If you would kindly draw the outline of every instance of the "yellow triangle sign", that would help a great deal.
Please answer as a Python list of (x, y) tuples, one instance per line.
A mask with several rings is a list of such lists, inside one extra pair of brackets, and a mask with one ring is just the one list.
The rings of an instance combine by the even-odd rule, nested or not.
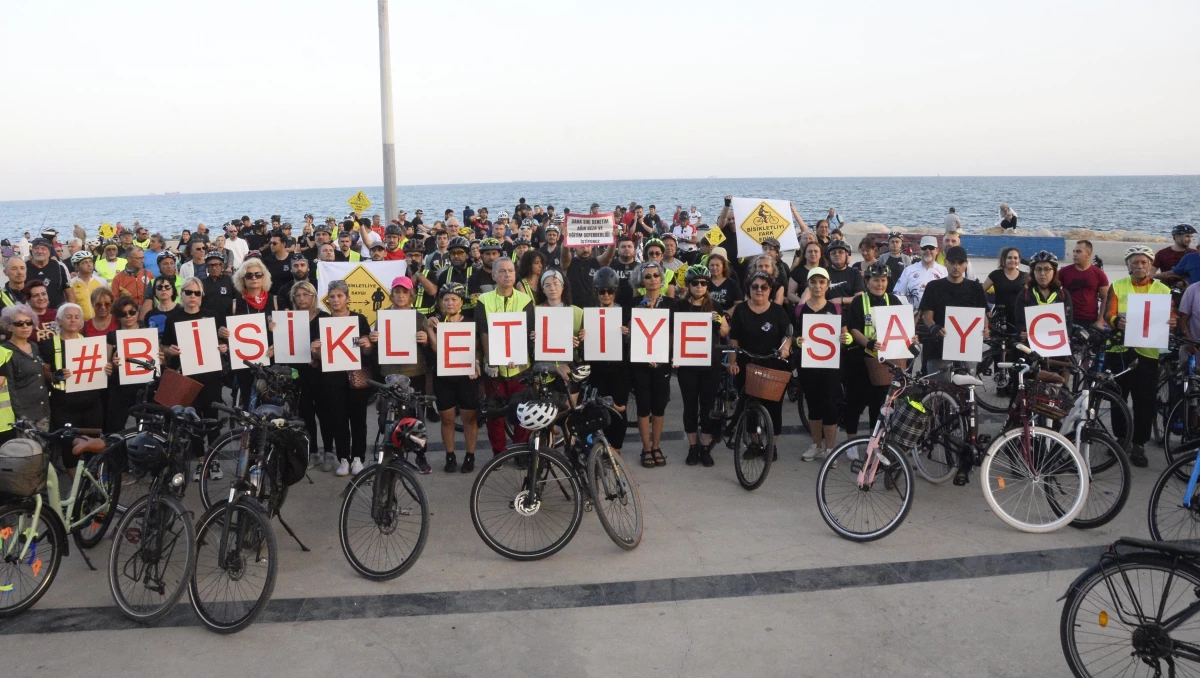
[(360, 190), (355, 195), (348, 199), (348, 203), (355, 212), (361, 215), (365, 210), (369, 208), (372, 204), (364, 192)]
[(779, 238), (791, 225), (791, 220), (781, 215), (765, 201), (761, 201), (757, 206), (741, 219), (739, 229), (761, 244), (767, 238)]
[(719, 246), (726, 239), (720, 227), (714, 226), (710, 228), (705, 237), (708, 242), (714, 247)]
[[(350, 292), (349, 296), (348, 307), (350, 311), (362, 314), (372, 327), (376, 320), (377, 311), (390, 306), (390, 290), (374, 276), (365, 265), (360, 264), (353, 269), (343, 278)], [(319, 301), (328, 309), (328, 294)]]

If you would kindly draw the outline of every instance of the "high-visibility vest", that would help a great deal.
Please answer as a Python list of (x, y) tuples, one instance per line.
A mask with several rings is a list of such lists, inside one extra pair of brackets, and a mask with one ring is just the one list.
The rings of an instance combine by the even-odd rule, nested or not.
[[(434, 298), (429, 300), (428, 306), (425, 305), (426, 290), (423, 285), (416, 283), (415, 286), (416, 290), (416, 294), (413, 305), (420, 314), (427, 316), (431, 315), (435, 309), (436, 305), (435, 300), (437, 295), (433, 295)], [(420, 273), (428, 278), (430, 271), (426, 269)]]
[[(15, 422), (15, 415), (12, 406), (8, 383), (6, 379), (5, 383), (0, 389), (0, 432), (6, 432), (12, 429)], [(0, 347), (0, 365), (6, 364), (11, 359), (13, 352), (7, 348)]]
[[(511, 295), (507, 297), (502, 297), (494, 290), (481, 294), (478, 298), (478, 304), (484, 308), (487, 314), (525, 311), (526, 307), (533, 304), (533, 299), (528, 295), (514, 288)], [(522, 365), (510, 368), (505, 365), (497, 367), (500, 376), (507, 378), (515, 376), (526, 369), (527, 365)]]
[[(861, 304), (864, 312), (864, 324), (863, 335), (869, 341), (878, 337), (873, 323), (872, 312), (872, 306), (870, 300), (868, 291), (861, 294), (862, 300)], [(890, 297), (886, 291), (883, 296), (886, 305), (890, 307)], [(867, 354), (872, 357), (878, 357), (877, 351), (874, 352), (868, 349), (864, 349)]]
[(103, 257), (95, 261), (95, 273), (110, 283), (116, 275), (127, 267), (127, 260), (123, 258), (118, 258), (115, 262), (111, 263)]
[[(1128, 295), (1132, 293), (1151, 294), (1170, 294), (1170, 288), (1160, 281), (1153, 280), (1147, 289), (1136, 289), (1130, 277), (1125, 277), (1112, 282), (1111, 288), (1117, 299), (1117, 314), (1126, 313)], [(1153, 348), (1134, 348), (1135, 352), (1148, 358), (1157, 359), (1161, 351)], [(1125, 353), (1128, 349), (1123, 346), (1112, 347), (1109, 352)], [(1115, 325), (1115, 317), (1108, 320)]]
[[(51, 336), (53, 348), (53, 371), (57, 372), (63, 370), (64, 360), (64, 356), (63, 343), (61, 338), (57, 333)], [(52, 389), (59, 391), (65, 391), (66, 380), (54, 380), (52, 383)]]

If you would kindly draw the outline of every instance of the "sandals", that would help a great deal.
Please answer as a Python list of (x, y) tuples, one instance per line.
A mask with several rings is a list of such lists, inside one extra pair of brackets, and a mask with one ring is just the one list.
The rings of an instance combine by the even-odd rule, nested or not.
[(651, 451), (653, 456), (654, 466), (666, 466), (666, 459), (661, 450), (657, 448)]
[(660, 449), (653, 450), (643, 450), (641, 453), (641, 465), (645, 468), (652, 468), (658, 466), (666, 466), (666, 459)]

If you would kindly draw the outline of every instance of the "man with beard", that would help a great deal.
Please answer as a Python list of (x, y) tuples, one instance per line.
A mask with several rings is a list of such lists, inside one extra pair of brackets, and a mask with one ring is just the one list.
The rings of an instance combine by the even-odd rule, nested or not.
[[(435, 274), (435, 279), (421, 277), (420, 282), (428, 295), (436, 296), (438, 291), (445, 285), (449, 283), (459, 283), (465, 287), (468, 283), (475, 270), (467, 264), (470, 246), (470, 242), (462, 236), (456, 236), (448, 242), (446, 260), (450, 264)], [(462, 312), (465, 318), (472, 319), (475, 303), (474, 299), (467, 298), (462, 305)]]
[(595, 272), (611, 262), (616, 253), (616, 246), (610, 245), (599, 256), (593, 257), (593, 247), (564, 248), (563, 257), (563, 267), (565, 268), (568, 287), (573, 304), (580, 307), (594, 307), (599, 305), (593, 280)]
[(384, 260), (389, 261), (404, 260), (406, 257), (404, 249), (402, 247), (403, 243), (404, 231), (403, 227), (394, 224), (386, 227), (383, 243), (385, 249)]
[(895, 286), (893, 291), (897, 296), (907, 299), (914, 308), (919, 308), (922, 296), (929, 282), (948, 277), (947, 269), (936, 261), (938, 250), (937, 239), (933, 236), (925, 236), (920, 240), (921, 259), (905, 268)]
[(291, 278), (291, 258), (286, 245), (286, 237), (282, 232), (277, 230), (270, 235), (269, 244), (270, 251), (261, 253), (261, 259), (271, 278), (270, 294), (276, 295), (282, 287)]
[(31, 256), (28, 266), (27, 279), (40, 279), (46, 284), (51, 308), (57, 309), (64, 301), (73, 302), (75, 299), (68, 283), (70, 277), (69, 272), (64, 264), (59, 261), (51, 259), (53, 248), (52, 244), (43, 237), (33, 240)]
[(548, 224), (544, 230), (545, 243), (538, 249), (545, 254), (550, 263), (548, 267), (561, 271), (563, 270), (562, 264), (563, 250), (559, 242), (560, 230), (558, 224)]
[(316, 227), (315, 231), (316, 241), (316, 245), (301, 252), (308, 260), (310, 265), (310, 269), (315, 269), (316, 263), (319, 259), (319, 250), (322, 245), (332, 243), (332, 228), (327, 224), (323, 224)]
[(469, 295), (472, 303), (476, 303), (480, 294), (492, 291), (495, 287), (495, 282), (492, 277), (491, 272), (496, 259), (504, 254), (499, 240), (490, 237), (483, 240), (479, 246), (481, 265), (471, 276), (467, 286)]
[(294, 253), (289, 257), (290, 265), (290, 279), (282, 285), (276, 295), (278, 308), (283, 311), (291, 308), (291, 302), (290, 293), (295, 284), (299, 282), (314, 282), (309, 279), (309, 261), (302, 253)]

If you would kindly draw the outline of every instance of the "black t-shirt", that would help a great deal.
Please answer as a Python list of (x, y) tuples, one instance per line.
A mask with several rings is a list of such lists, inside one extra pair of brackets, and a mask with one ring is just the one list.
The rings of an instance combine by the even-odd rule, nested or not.
[(865, 289), (861, 273), (856, 269), (849, 266), (841, 270), (836, 270), (832, 268), (827, 269), (830, 277), (829, 286), (826, 296), (829, 299), (852, 297)]
[(271, 295), (276, 295), (284, 284), (292, 280), (290, 261), (290, 254), (281, 261), (272, 253), (267, 252), (263, 256), (262, 261), (264, 266), (268, 271), (272, 279), (270, 290)]
[[(713, 340), (714, 348), (712, 352), (712, 367), (720, 365), (722, 361), (722, 354), (715, 347), (721, 343), (720, 331), (721, 323), (713, 321)], [(683, 298), (675, 299), (673, 310), (678, 313), (693, 313), (704, 312), (701, 307), (693, 304), (690, 300)], [(721, 305), (714, 300), (712, 311), (719, 313), (723, 311)]]
[(563, 246), (559, 244), (552, 253), (545, 244), (538, 249), (545, 254), (550, 263), (550, 268), (560, 271), (562, 271), (562, 265), (561, 261), (563, 250)]
[(49, 299), (49, 307), (56, 309), (63, 303), (67, 286), (68, 276), (61, 263), (51, 258), (44, 267), (37, 267), (30, 260), (27, 264), (27, 280), (38, 279), (45, 282)]
[(627, 264), (614, 257), (609, 266), (616, 272), (621, 281), (620, 289), (632, 291), (635, 287), (632, 280), (633, 272), (640, 266), (636, 260)]
[[(920, 311), (933, 311), (934, 323), (939, 326), (945, 327), (945, 311), (947, 307), (987, 308), (986, 296), (981, 283), (964, 279), (956, 285), (947, 278), (929, 281), (921, 300)], [(933, 359), (940, 359), (942, 354), (942, 337), (928, 337), (922, 357)]]
[(1005, 317), (1010, 322), (1015, 322), (1017, 302), (1016, 298), (1024, 289), (1028, 282), (1028, 274), (1021, 272), (1015, 280), (1009, 280), (1002, 269), (995, 269), (987, 276), (993, 285), (995, 304), (1005, 307)]
[(208, 278), (202, 281), (204, 295), (201, 304), (202, 309), (209, 312), (210, 316), (218, 319), (218, 324), (223, 324), (225, 317), (230, 314), (234, 297), (239, 295), (230, 276), (224, 275), (215, 278)]
[(710, 281), (710, 295), (716, 303), (720, 304), (723, 309), (729, 309), (745, 298), (740, 285), (734, 277), (728, 277), (719, 286)]
[(593, 281), (594, 272), (601, 267), (594, 256), (583, 258), (575, 256), (566, 272), (567, 283), (570, 293), (570, 298), (573, 304), (580, 307), (591, 307), (596, 306), (598, 302)]
[(268, 242), (269, 238), (266, 234), (261, 234), (253, 232), (241, 234), (240, 238), (246, 241), (248, 251), (264, 251)]
[[(348, 371), (321, 371), (321, 377), (322, 383), (327, 386), (340, 386), (344, 387), (348, 385)], [(325, 341), (320, 332), (320, 319), (331, 317), (328, 313), (322, 312), (310, 321), (310, 335), (313, 341)], [(351, 312), (350, 316), (356, 317), (358, 321), (358, 334), (360, 338), (369, 336), (371, 329), (365, 317), (360, 314)], [(360, 348), (360, 355), (363, 365), (371, 364), (367, 356), (362, 354)], [(318, 370), (320, 370), (320, 361), (318, 360)], [(324, 343), (321, 350), (326, 350)]]
[(661, 217), (657, 214), (646, 214), (643, 219), (645, 223), (655, 229), (657, 233), (662, 233), (662, 222)]
[[(188, 314), (181, 303), (172, 311), (167, 314), (163, 331), (160, 338), (162, 346), (178, 346), (178, 341), (176, 333), (176, 324), (204, 318), (215, 318), (216, 326), (218, 330), (224, 326), (224, 314), (217, 315), (202, 307), (196, 314)], [(174, 369), (180, 369), (179, 356), (168, 357), (167, 367)], [(226, 343), (225, 340), (218, 339), (218, 343)]]
[(783, 307), (773, 303), (762, 313), (755, 313), (747, 302), (734, 307), (729, 336), (731, 340), (736, 340), (741, 348), (754, 354), (768, 354), (780, 348), (784, 341), (791, 333), (791, 322)]
[(467, 285), (469, 294), (474, 298), (480, 294), (492, 291), (495, 287), (495, 282), (489, 270), (478, 268), (472, 273)]

